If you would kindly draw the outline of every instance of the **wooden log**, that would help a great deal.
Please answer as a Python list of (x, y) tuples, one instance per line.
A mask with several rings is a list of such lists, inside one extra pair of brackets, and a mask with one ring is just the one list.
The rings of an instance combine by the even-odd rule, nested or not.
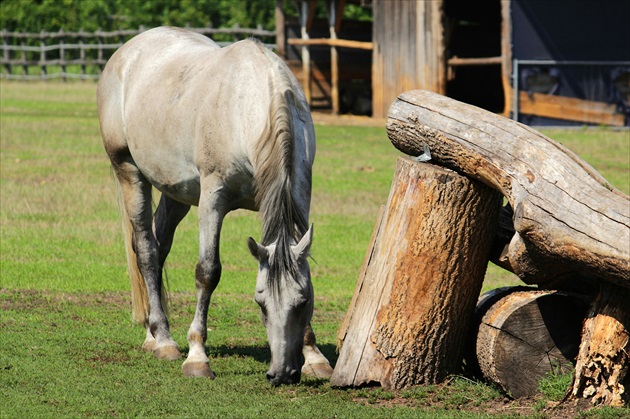
[(401, 157), (398, 163), (387, 205), (375, 227), (350, 307), (338, 334), (341, 350), (331, 381), (332, 386), (360, 386), (378, 383), (387, 388), (401, 388), (422, 383), (436, 383), (461, 370), (464, 350), (476, 300), (482, 284), (496, 222), (501, 205), (501, 195), (482, 184), (445, 169)]
[(486, 111), (431, 92), (417, 90), (401, 94), (390, 108), (387, 129), (389, 137), (395, 147), (410, 155), (423, 154), (423, 143), (428, 144), (434, 162), (480, 180), (502, 192), (514, 210), (514, 227), (516, 232), (504, 255), (512, 270), (527, 283), (551, 285), (555, 282), (578, 273), (606, 280), (630, 289), (630, 198), (612, 187), (594, 169), (565, 147), (526, 126)]
[(516, 398), (531, 396), (539, 392), (539, 382), (549, 374), (559, 375), (572, 372), (580, 341), (581, 328), (588, 306), (586, 298), (573, 293), (551, 290), (536, 290), (524, 287), (510, 287), (494, 290), (483, 295), (477, 306), (476, 317), (478, 324), (478, 331), (474, 340), (474, 353), (467, 357), (467, 363), (473, 371), (477, 367), (484, 378), (497, 384), (506, 392)]
[(399, 96), (390, 109), (387, 127), (389, 138), (397, 148), (411, 155), (418, 155), (424, 152), (423, 142), (429, 145), (434, 162), (477, 179), (501, 191), (513, 209), (513, 225), (515, 233), (502, 255), (503, 263), (525, 281), (549, 287), (568, 284), (575, 278), (587, 279), (593, 285), (602, 287), (583, 330), (581, 346), (576, 365), (573, 389), (569, 397), (593, 397), (594, 401), (615, 405), (627, 399), (628, 374), (627, 339), (630, 321), (627, 304), (630, 285), (630, 202), (628, 196), (613, 188), (595, 170), (566, 148), (530, 128), (474, 107), (429, 92), (413, 91)]
[(594, 404), (601, 403), (614, 406), (622, 406), (630, 401), (630, 307), (628, 303), (630, 299), (630, 292), (625, 289), (604, 283), (584, 324), (582, 333), (583, 339), (579, 351), (574, 378), (570, 395), (576, 398), (590, 398)]

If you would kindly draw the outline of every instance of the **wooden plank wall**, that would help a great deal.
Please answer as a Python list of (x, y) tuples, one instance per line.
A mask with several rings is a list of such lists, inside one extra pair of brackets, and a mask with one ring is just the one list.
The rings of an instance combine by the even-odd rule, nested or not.
[(373, 33), (374, 44), (372, 81), (373, 95), (373, 116), (377, 118), (385, 118), (390, 105), (399, 93), (414, 89), (423, 89), (445, 94), (446, 78), (444, 50), (444, 37), (442, 21), (442, 1), (404, 0), (374, 0), (373, 7), (374, 18)]

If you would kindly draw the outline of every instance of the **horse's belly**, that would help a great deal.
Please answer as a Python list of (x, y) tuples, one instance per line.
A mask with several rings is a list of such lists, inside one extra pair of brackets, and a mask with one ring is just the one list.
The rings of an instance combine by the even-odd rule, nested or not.
[[(194, 164), (189, 163), (183, 158), (178, 158), (177, 153), (171, 150), (169, 154), (166, 148), (167, 153), (160, 156), (156, 156), (151, 153), (135, 153), (134, 160), (144, 175), (156, 189), (173, 199), (180, 202), (191, 205), (198, 205), (200, 193), (200, 182), (199, 173)], [(149, 156), (153, 158), (146, 158)]]
[(190, 179), (179, 182), (175, 184), (163, 184), (155, 185), (157, 189), (164, 194), (175, 200), (189, 205), (193, 205), (197, 206), (199, 203), (200, 189), (199, 178), (195, 179)]

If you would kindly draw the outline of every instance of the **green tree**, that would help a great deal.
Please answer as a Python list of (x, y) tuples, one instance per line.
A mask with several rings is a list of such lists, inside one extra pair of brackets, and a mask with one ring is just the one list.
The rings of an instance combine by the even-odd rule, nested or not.
[(244, 27), (255, 27), (260, 24), (266, 29), (271, 30), (275, 28), (274, 13), (275, 0), (3, 0), (0, 4), (0, 27), (10, 31), (25, 31), (30, 32), (66, 30), (73, 31), (81, 29), (93, 31), (99, 28), (103, 30), (128, 29), (135, 29), (140, 26), (151, 27), (165, 25), (199, 27), (230, 27), (237, 23)]
[[(76, 31), (82, 29), (86, 31), (128, 29), (136, 29), (142, 25), (148, 28), (163, 25), (199, 27), (231, 27), (238, 23), (241, 27), (252, 28), (261, 25), (264, 29), (271, 30), (275, 29), (275, 20), (274, 16), (275, 0), (1, 0), (0, 5), (0, 28), (11, 31), (39, 32), (44, 31)], [(347, 4), (344, 15), (346, 19), (357, 20), (371, 20), (371, 10), (351, 4)], [(297, 16), (294, 0), (284, 0), (284, 11), (291, 16)], [(319, 1), (316, 16), (326, 18), (325, 1)]]

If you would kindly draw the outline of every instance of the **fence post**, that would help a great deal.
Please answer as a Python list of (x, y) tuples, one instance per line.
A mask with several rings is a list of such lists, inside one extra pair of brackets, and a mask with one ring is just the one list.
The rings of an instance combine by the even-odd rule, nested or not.
[(22, 67), (22, 71), (23, 79), (26, 79), (27, 73), (28, 75), (28, 70), (26, 52), (26, 37), (24, 36), (21, 40), (21, 46), (23, 47), (21, 55)]
[(60, 29), (59, 32), (60, 37), (59, 38), (59, 64), (60, 62), (62, 81), (66, 83), (66, 63), (65, 58), (64, 37), (64, 33), (63, 29)]
[(8, 46), (9, 46), (8, 39), (8, 32), (4, 31), (2, 31), (3, 47), (3, 59), (5, 62), (5, 68), (8, 74), (7, 77), (11, 76), (12, 71), (10, 61), (10, 54)]
[(42, 80), (46, 80), (47, 76), (46, 60), (46, 46), (44, 40), (45, 39), (44, 35), (44, 31), (41, 31), (40, 36), (40, 62), (41, 76)]
[(233, 27), (234, 30), (233, 35), (233, 41), (235, 42), (239, 41), (239, 38), (237, 34), (240, 28), (240, 24), (238, 23), (239, 22), (235, 23)]
[(84, 32), (82, 28), (81, 28), (79, 32), (78, 42), (79, 46), (80, 59), (81, 75), (81, 80), (85, 80), (86, 70), (86, 63), (85, 61), (86, 57), (84, 44), (83, 39), (83, 34)]
[(102, 66), (104, 65), (103, 52), (104, 37), (102, 35), (102, 31), (99, 27), (96, 33), (97, 33), (98, 50), (97, 51), (97, 74), (99, 75), (99, 79), (102, 71)]

